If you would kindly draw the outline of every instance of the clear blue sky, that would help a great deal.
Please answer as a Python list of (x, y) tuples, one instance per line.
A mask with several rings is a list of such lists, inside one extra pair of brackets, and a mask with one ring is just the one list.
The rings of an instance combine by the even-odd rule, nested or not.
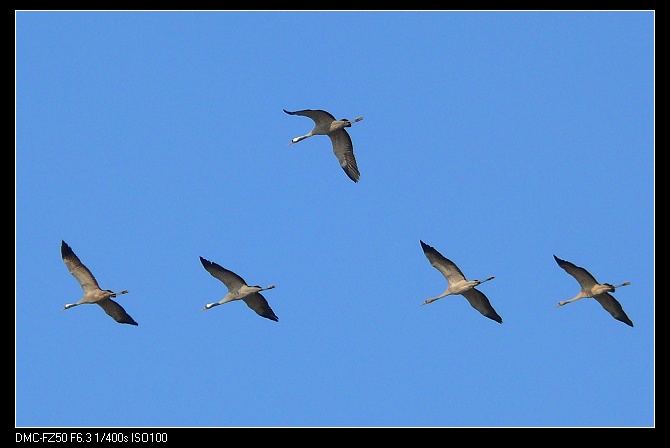
[[(655, 427), (654, 110), (654, 12), (16, 12), (16, 397), (16, 426), (161, 427), (312, 426), (566, 427)], [(501, 325), (478, 314), (461, 295), (420, 306), (426, 298), (443, 293), (447, 282), (422, 254), (421, 239), (457, 263), (469, 279), (496, 277), (480, 287), (504, 320)], [(340, 168), (326, 136), (316, 136), (288, 147), (290, 140), (311, 130), (313, 121), (281, 110), (326, 109), (338, 118), (365, 117), (349, 129), (362, 178), (354, 184)], [(95, 304), (60, 310), (83, 294), (60, 258), (60, 240), (65, 240), (106, 289), (131, 291), (117, 299), (140, 325), (118, 325)], [(200, 265), (200, 255), (238, 273), (250, 284), (277, 286), (264, 294), (280, 321), (261, 318), (239, 301), (201, 312), (205, 303), (218, 301), (227, 290)], [(634, 323), (634, 329), (614, 319), (592, 298), (556, 308), (556, 303), (576, 296), (580, 285), (554, 262), (553, 254), (590, 270), (600, 282), (632, 282), (614, 294)]]

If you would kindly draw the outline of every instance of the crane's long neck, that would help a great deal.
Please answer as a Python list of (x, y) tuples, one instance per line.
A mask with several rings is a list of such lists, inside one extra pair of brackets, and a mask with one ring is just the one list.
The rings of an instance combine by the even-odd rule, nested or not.
[(563, 306), (569, 303), (571, 303), (586, 297), (589, 297), (582, 291), (580, 291), (580, 293), (578, 295), (571, 299), (569, 300), (561, 301), (555, 306), (558, 307)]
[(451, 294), (448, 289), (445, 292), (440, 295), (436, 297), (426, 299), (422, 304), (423, 305), (429, 304), (433, 302), (449, 295), (451, 295)]
[(116, 297), (118, 295), (126, 294), (130, 291), (126, 290), (122, 290), (124, 291), (116, 292), (112, 292), (111, 297)]
[(630, 283), (631, 282), (628, 281), (624, 282), (618, 285), (613, 285), (612, 287), (615, 289), (621, 287), (630, 285)]

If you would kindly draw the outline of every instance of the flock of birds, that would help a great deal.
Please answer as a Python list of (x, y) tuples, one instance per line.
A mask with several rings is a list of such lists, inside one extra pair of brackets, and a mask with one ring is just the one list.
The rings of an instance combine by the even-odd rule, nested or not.
[[(447, 279), (448, 286), (442, 294), (425, 300), (423, 306), (450, 295), (462, 295), (472, 307), (484, 316), (502, 324), (502, 319), (492, 306), (487, 296), (475, 287), (494, 278), (491, 276), (483, 280), (468, 280), (456, 264), (429, 245), (420, 240), (422, 249), (430, 264), (440, 272)], [(333, 151), (346, 175), (354, 182), (358, 182), (360, 174), (353, 151), (353, 143), (346, 129), (364, 118), (360, 116), (354, 120), (342, 119), (338, 120), (327, 111), (310, 109), (291, 112), (284, 109), (286, 114), (308, 117), (314, 121), (314, 127), (309, 133), (292, 139), (290, 145), (316, 135), (327, 135), (331, 141)], [(64, 310), (83, 304), (97, 304), (118, 323), (139, 325), (122, 306), (112, 299), (120, 295), (128, 293), (128, 289), (117, 292), (101, 289), (96, 279), (90, 271), (81, 261), (66, 242), (61, 242), (61, 256), (67, 268), (83, 288), (83, 297), (77, 302), (64, 305)], [(261, 292), (275, 288), (274, 284), (264, 288), (256, 285), (251, 286), (239, 275), (213, 262), (200, 257), (204, 269), (226, 286), (228, 291), (220, 301), (206, 304), (202, 311), (233, 301), (240, 300), (260, 316), (277, 322), (278, 318)], [(580, 291), (574, 298), (560, 302), (555, 306), (560, 307), (584, 298), (594, 298), (613, 318), (633, 327), (633, 323), (624, 311), (620, 303), (611, 295), (616, 289), (631, 284), (627, 282), (616, 285), (600, 283), (586, 269), (559, 258), (554, 255), (554, 259), (560, 267), (577, 280), (580, 286)]]

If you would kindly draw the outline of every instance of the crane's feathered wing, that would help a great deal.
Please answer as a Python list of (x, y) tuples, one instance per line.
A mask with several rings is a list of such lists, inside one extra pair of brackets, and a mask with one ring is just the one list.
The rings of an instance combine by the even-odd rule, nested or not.
[(246, 281), (239, 275), (225, 268), (214, 262), (207, 260), (200, 256), (200, 260), (204, 268), (215, 278), (224, 283), (230, 292), (238, 291), (241, 287), (247, 285)]
[(455, 263), (445, 257), (433, 247), (421, 241), (420, 242), (424, 253), (431, 265), (441, 272), (448, 282), (451, 283), (462, 280), (466, 280), (467, 279)]
[(62, 258), (69, 271), (79, 283), (85, 292), (92, 291), (100, 288), (96, 279), (88, 268), (84, 265), (66, 242), (62, 240), (61, 251)]
[(250, 308), (254, 311), (260, 316), (278, 322), (278, 318), (272, 310), (264, 296), (260, 293), (256, 292), (242, 298), (242, 299), (247, 305)]
[[(97, 281), (89, 269), (84, 265), (66, 242), (62, 239), (61, 248), (61, 254), (64, 262), (69, 271), (75, 278), (83, 288), (85, 294), (101, 289)], [(137, 326), (138, 324), (126, 311), (120, 304), (110, 298), (106, 298), (95, 302), (98, 305), (111, 317), (118, 323), (128, 324)]]
[(499, 323), (502, 323), (502, 319), (495, 310), (492, 306), (488, 298), (482, 292), (475, 288), (470, 289), (465, 291), (461, 294), (467, 299), (471, 306), (481, 313), (482, 315), (491, 319)]
[[(344, 128), (342, 128), (327, 134), (331, 140), (333, 152), (337, 158), (340, 165), (348, 177), (354, 182), (358, 182), (360, 178), (360, 174), (354, 154), (353, 149), (353, 143), (349, 134)], [(283, 109), (284, 112), (290, 115), (304, 116), (313, 120), (315, 125), (314, 128), (329, 126), (336, 118), (326, 110), (308, 109), (296, 111), (289, 111)]]

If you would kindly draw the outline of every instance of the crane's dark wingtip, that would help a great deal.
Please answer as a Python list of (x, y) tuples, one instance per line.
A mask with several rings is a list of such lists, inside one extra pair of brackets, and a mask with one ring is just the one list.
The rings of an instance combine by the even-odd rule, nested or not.
[(65, 256), (73, 253), (73, 252), (70, 246), (63, 240), (62, 239), (61, 248), (61, 253), (62, 257), (66, 257)]
[(294, 115), (294, 112), (288, 111), (285, 109), (282, 110), (287, 114), (292, 115)]
[(622, 317), (621, 319), (617, 319), (624, 323), (630, 326), (630, 327), (634, 327), (633, 322), (629, 319), (625, 319), (625, 321)]
[(566, 263), (565, 260), (563, 260), (559, 258), (555, 255), (553, 255), (554, 258), (558, 265), (562, 267)]
[(489, 310), (491, 311), (486, 314), (484, 314), (484, 316), (501, 324), (503, 323), (503, 321), (501, 317), (494, 311), (496, 310)]
[(502, 319), (497, 313), (493, 312), (494, 313), (484, 314), (484, 316), (498, 323), (502, 324), (503, 320)]
[(360, 173), (352, 171), (351, 172), (346, 168), (348, 167), (343, 167), (343, 169), (345, 173), (354, 183), (358, 183), (359, 179), (360, 179)]
[(124, 316), (116, 317), (115, 320), (119, 323), (123, 324), (127, 324), (135, 326), (138, 326), (138, 324), (131, 316), (128, 315)]

